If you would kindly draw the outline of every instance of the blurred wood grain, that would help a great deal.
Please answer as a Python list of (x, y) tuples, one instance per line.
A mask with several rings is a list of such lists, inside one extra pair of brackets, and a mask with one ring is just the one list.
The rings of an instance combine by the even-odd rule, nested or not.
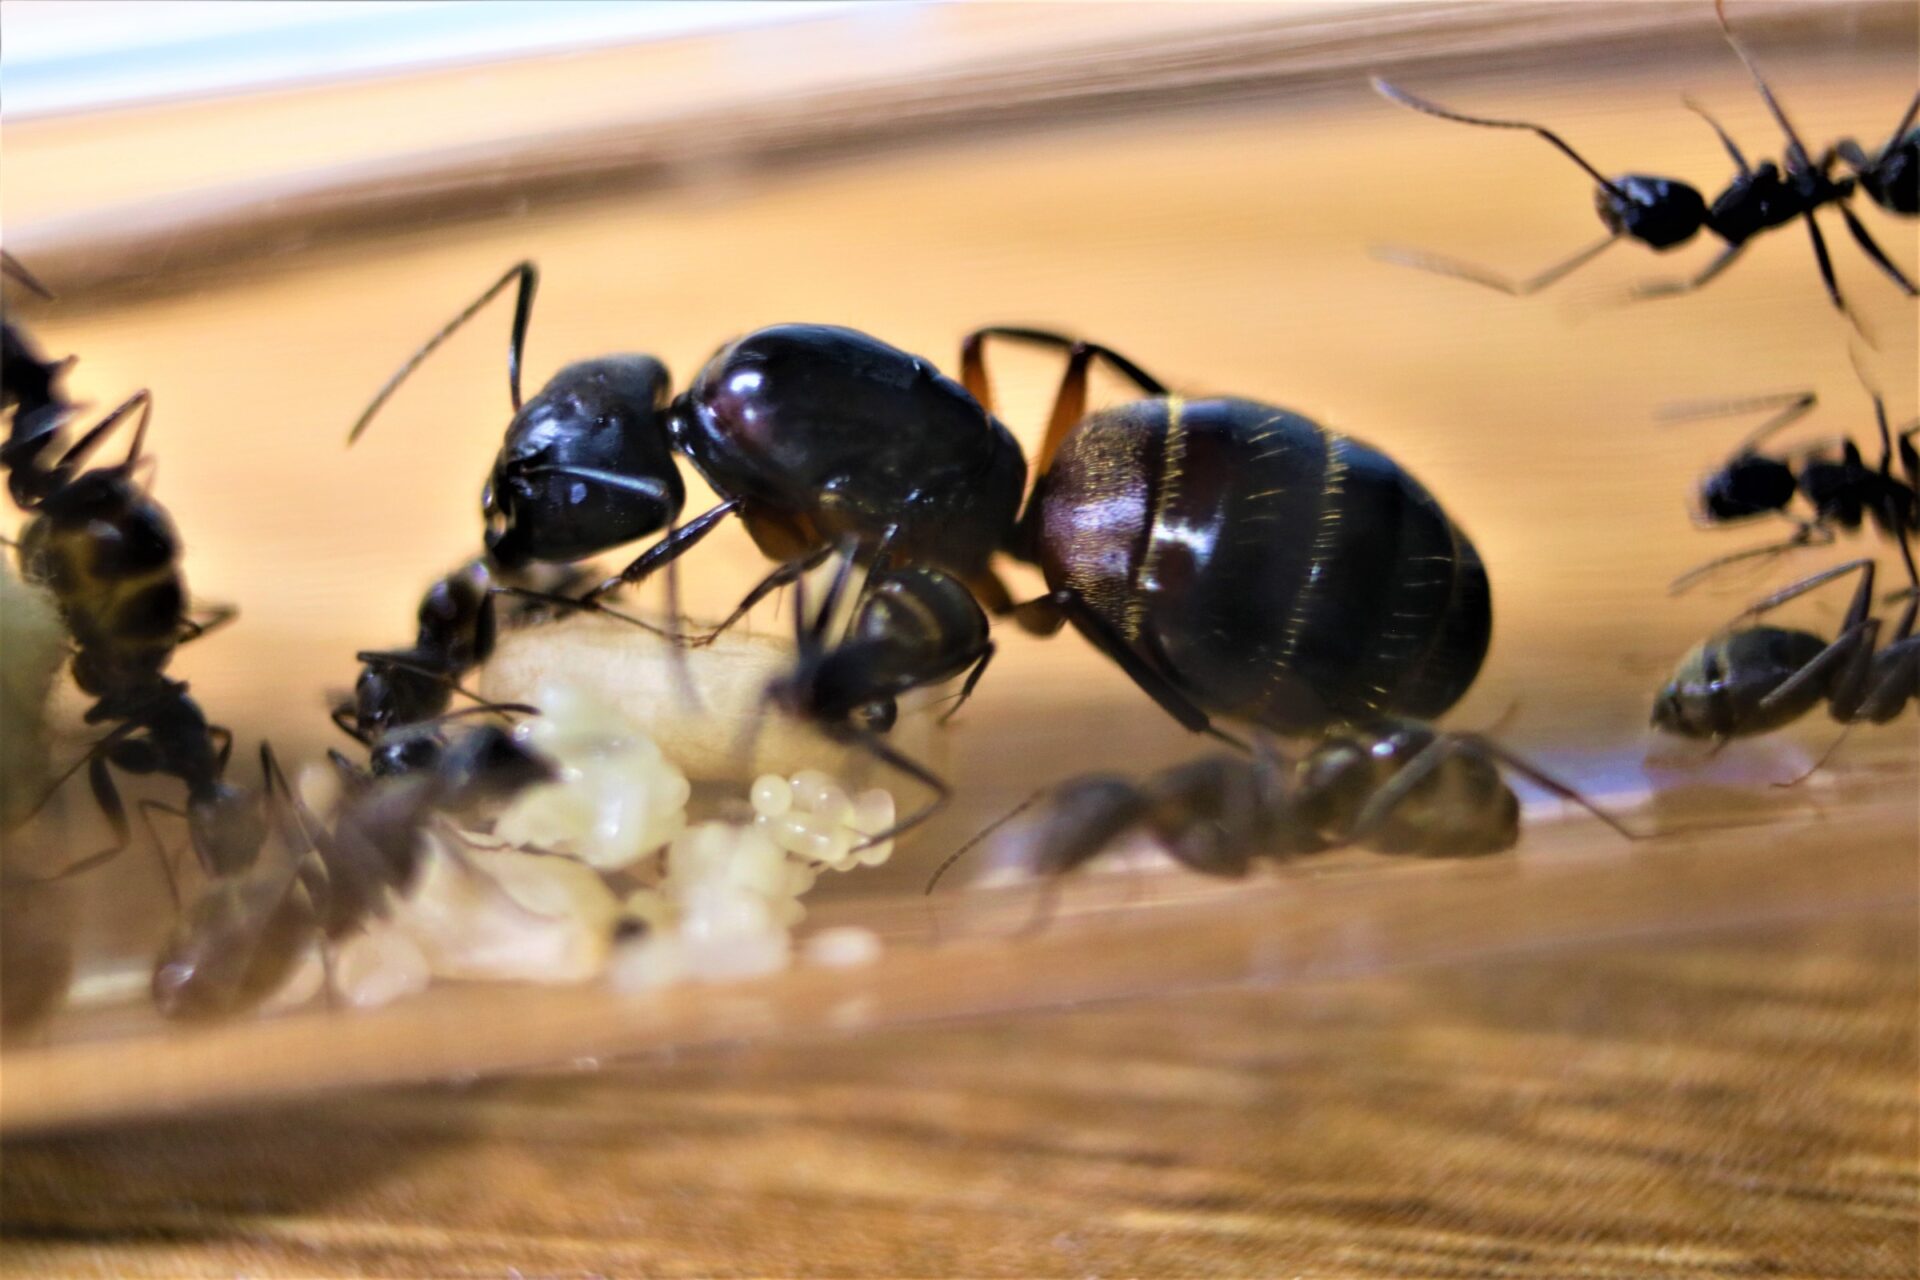
[[(320, 690), (349, 683), (353, 650), (403, 639), (423, 581), (473, 548), (478, 487), (506, 416), (498, 316), (447, 348), (350, 455), (343, 430), (399, 358), (512, 260), (536, 256), (545, 270), (530, 376), (591, 352), (652, 349), (684, 377), (727, 335), (783, 319), (846, 322), (943, 359), (977, 323), (1038, 321), (1096, 334), (1178, 384), (1274, 399), (1389, 449), (1438, 493), (1480, 546), (1495, 583), (1496, 647), (1459, 724), (1513, 714), (1502, 736), (1620, 804), (1657, 794), (1643, 820), (1690, 830), (1628, 851), (1578, 820), (1536, 826), (1518, 857), (1478, 869), (1347, 863), (1245, 892), (1176, 878), (1087, 885), (1059, 930), (1013, 945), (1025, 895), (957, 894), (938, 947), (915, 892), (931, 860), (1037, 782), (1087, 768), (1147, 770), (1195, 748), (1077, 640), (1012, 637), (947, 750), (962, 803), (922, 844), (818, 913), (883, 926), (897, 945), (881, 968), (624, 1005), (594, 993), (452, 992), (366, 1019), (309, 1014), (188, 1037), (84, 1018), (0, 1055), (0, 1125), (116, 1127), (6, 1144), (0, 1166), (0, 1266), (15, 1274), (1098, 1273), (1529, 1275), (1916, 1274), (1915, 882), (1920, 830), (1912, 723), (1854, 734), (1829, 778), (1776, 790), (1832, 738), (1823, 722), (1707, 760), (1645, 737), (1651, 694), (1682, 650), (1772, 582), (1827, 562), (1816, 555), (1677, 600), (1663, 594), (1676, 572), (1766, 535), (1692, 530), (1684, 495), (1744, 425), (1652, 426), (1661, 403), (1814, 386), (1823, 404), (1807, 435), (1867, 432), (1871, 410), (1802, 238), (1783, 232), (1695, 299), (1617, 307), (1628, 282), (1693, 269), (1706, 247), (1659, 259), (1624, 248), (1554, 294), (1520, 303), (1371, 261), (1369, 246), (1404, 243), (1527, 272), (1594, 234), (1587, 180), (1535, 140), (1456, 128), (1387, 106), (1353, 73), (1390, 64), (1461, 108), (1550, 120), (1602, 166), (1724, 180), (1725, 155), (1677, 99), (1688, 89), (1758, 151), (1777, 134), (1699, 6), (1593, 6), (1579, 63), (1558, 52), (1419, 61), (1405, 12), (1336, 25), (1324, 14), (1205, 9), (1184, 29), (1167, 6), (944, 12), (985, 66), (924, 67), (926, 119), (948, 119), (953, 84), (1030, 86), (992, 129), (937, 128), (792, 164), (737, 164), (719, 140), (656, 186), (589, 183), (564, 201), (530, 190), (510, 106), (569, 146), (667, 135), (677, 86), (705, 86), (688, 111), (736, 110), (755, 88), (711, 46), (622, 53), (263, 99), (257, 124), (285, 131), (296, 166), (233, 144), (248, 103), (6, 125), (6, 238), (75, 300), (28, 313), (48, 349), (81, 353), (73, 388), (99, 404), (151, 385), (158, 492), (183, 527), (196, 594), (241, 604), (243, 622), (178, 659), (215, 716), (298, 757), (328, 742)], [(1826, 4), (1755, 19), (1755, 44), (1805, 130), (1878, 140), (1914, 90), (1912, 6)], [(127, 858), (75, 888), (84, 955), (139, 960), (170, 918), (152, 866)], [(1901, 420), (1916, 413), (1916, 312), (1837, 235), (1839, 272), (1876, 345), (1857, 349)], [(308, 1096), (309, 1091), (680, 1045), (705, 1047), (592, 1075)], [(1124, 1008), (895, 1031), (880, 1025), (1201, 986), (1254, 975), (1273, 989), (1167, 996)], [(761, 563), (733, 531), (703, 545), (688, 585), (695, 609), (730, 606)], [(1055, 368), (1014, 354), (997, 369), (1010, 426), (1033, 444)], [(1073, 13), (1112, 13), (1112, 49), (1134, 40), (1144, 103), (1130, 110)], [(275, 202), (379, 191), (394, 213), (317, 232)], [(807, 87), (769, 76), (771, 138), (799, 138)], [(1049, 109), (1043, 62), (1062, 48), (1092, 92)], [(1913, 225), (1863, 214), (1910, 274), (1920, 254)], [(287, 1097), (273, 1109), (128, 1124), (131, 1115)], [(1311, 19), (1340, 38), (1290, 56), (1281, 34)], [(1175, 92), (1259, 59), (1239, 91)], [(267, 231), (211, 263), (216, 228)], [(1845, 602), (1809, 599), (1794, 617), (1825, 629)], [(491, 162), (509, 196), (473, 211)], [(1266, 30), (1234, 63), (1218, 33)], [(1183, 50), (1222, 57), (1180, 82)]]

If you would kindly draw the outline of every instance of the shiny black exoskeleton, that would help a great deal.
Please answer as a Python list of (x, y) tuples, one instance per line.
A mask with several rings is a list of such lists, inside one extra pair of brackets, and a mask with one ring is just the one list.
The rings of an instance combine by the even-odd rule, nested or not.
[[(1811, 576), (1755, 604), (1714, 635), (1689, 650), (1656, 700), (1651, 721), (1656, 728), (1673, 735), (1718, 741), (1767, 733), (1794, 722), (1825, 701), (1833, 720), (1844, 725), (1889, 723), (1920, 696), (1920, 638), (1914, 635), (1916, 612), (1920, 610), (1920, 579), (1909, 556), (1910, 597), (1884, 646), (1877, 647), (1882, 621), (1872, 615), (1875, 564), (1870, 559), (1855, 560)], [(1851, 573), (1860, 574), (1855, 593), (1833, 641), (1805, 631), (1754, 624), (1764, 615), (1822, 585)]]
[[(1491, 605), (1486, 573), (1471, 542), (1421, 484), (1382, 452), (1283, 409), (1243, 399), (1184, 399), (1107, 349), (1038, 330), (994, 328), (975, 336), (1005, 337), (1067, 348), (1070, 356), (1015, 549), (1041, 566), (1051, 593), (1016, 610), (1022, 623), (1049, 632), (1068, 620), (1188, 729), (1211, 730), (1216, 714), (1292, 735), (1392, 714), (1432, 719), (1453, 705), (1475, 680), (1491, 636)], [(1149, 397), (1085, 414), (1087, 372), (1096, 355), (1109, 359)]]
[(738, 514), (760, 548), (783, 563), (830, 550), (844, 534), (901, 562), (926, 563), (954, 573), (997, 603), (1005, 599), (986, 564), (1014, 521), (1025, 479), (1025, 463), (1013, 437), (963, 389), (922, 359), (852, 330), (823, 325), (783, 325), (759, 330), (723, 346), (679, 396), (670, 400), (667, 371), (649, 356), (623, 356), (570, 364), (523, 406), (518, 396), (521, 355), (538, 276), (531, 262), (513, 268), (423, 347), (390, 381), (354, 428), (356, 437), (405, 376), (491, 298), (517, 282), (508, 376), (517, 412), (485, 493), (489, 552), (501, 565), (576, 560), (674, 526), (685, 500), (672, 454), (685, 452), (723, 501), (672, 532), (582, 598), (590, 603), (671, 563), (731, 514)]
[[(1779, 409), (1740, 443), (1724, 465), (1701, 481), (1696, 518), (1702, 524), (1730, 524), (1765, 516), (1788, 516), (1796, 498), (1803, 498), (1812, 515), (1795, 519), (1800, 528), (1788, 540), (1719, 557), (1677, 579), (1673, 588), (1680, 591), (1727, 564), (1832, 541), (1837, 530), (1855, 531), (1870, 523), (1900, 546), (1920, 533), (1920, 452), (1914, 444), (1920, 421), (1894, 433), (1889, 426), (1883, 398), (1872, 392), (1881, 447), (1878, 467), (1870, 467), (1852, 439), (1840, 440), (1837, 457), (1829, 440), (1778, 453), (1760, 451), (1767, 438), (1800, 419), (1816, 405), (1815, 393), (1808, 391), (1713, 405), (1676, 406), (1663, 415), (1669, 420), (1708, 417), (1774, 407)], [(1897, 454), (1904, 478), (1893, 470)]]
[(1838, 159), (1852, 170), (1860, 189), (1877, 205), (1889, 212), (1910, 217), (1920, 215), (1920, 128), (1915, 127), (1916, 115), (1920, 115), (1920, 93), (1917, 93), (1889, 138), (1876, 153), (1868, 155), (1854, 139), (1844, 139), (1832, 146), (1821, 164), (1824, 170)]
[(928, 891), (966, 850), (1035, 803), (1042, 807), (1021, 838), (1007, 842), (1008, 862), (1035, 876), (1057, 877), (1078, 869), (1131, 833), (1145, 834), (1178, 863), (1201, 874), (1230, 878), (1244, 877), (1258, 859), (1280, 862), (1357, 844), (1382, 853), (1426, 857), (1471, 857), (1503, 852), (1518, 842), (1520, 802), (1499, 773), (1502, 764), (1556, 795), (1580, 804), (1629, 839), (1637, 838), (1582, 794), (1482, 735), (1445, 733), (1411, 721), (1385, 720), (1354, 727), (1320, 741), (1296, 762), (1286, 761), (1265, 741), (1252, 758), (1219, 754), (1176, 766), (1137, 783), (1112, 775), (1086, 775), (1040, 793), (952, 854), (930, 879)]
[[(1910, 296), (1920, 291), (1884, 252), (1847, 204), (1857, 185), (1855, 177), (1831, 175), (1839, 146), (1815, 162), (1726, 20), (1723, 0), (1715, 0), (1716, 13), (1730, 44), (1745, 63), (1788, 141), (1784, 164), (1766, 160), (1754, 165), (1713, 118), (1692, 104), (1714, 130), (1738, 170), (1725, 189), (1709, 203), (1695, 187), (1676, 179), (1634, 173), (1609, 179), (1553, 131), (1534, 123), (1465, 115), (1412, 95), (1375, 76), (1375, 90), (1398, 104), (1443, 119), (1476, 126), (1531, 131), (1572, 160), (1596, 182), (1596, 209), (1608, 232), (1606, 238), (1522, 281), (1511, 281), (1477, 266), (1416, 254), (1392, 254), (1396, 260), (1518, 295), (1530, 294), (1556, 282), (1623, 239), (1636, 240), (1660, 252), (1683, 245), (1704, 229), (1725, 245), (1704, 269), (1688, 280), (1648, 283), (1635, 289), (1636, 297), (1668, 296), (1699, 289), (1727, 268), (1758, 235), (1798, 219), (1806, 224), (1824, 286), (1835, 307), (1846, 311), (1815, 211), (1833, 206), (1862, 251)], [(1900, 174), (1897, 148), (1883, 170), (1875, 168), (1875, 181), (1883, 189)]]

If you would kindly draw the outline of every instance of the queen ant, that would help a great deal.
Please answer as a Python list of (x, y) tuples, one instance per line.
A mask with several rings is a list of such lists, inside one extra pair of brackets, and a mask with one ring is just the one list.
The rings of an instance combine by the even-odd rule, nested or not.
[[(1903, 548), (1920, 532), (1920, 454), (1914, 443), (1920, 418), (1895, 432), (1890, 429), (1883, 397), (1872, 391), (1881, 448), (1878, 467), (1868, 467), (1858, 446), (1850, 439), (1839, 439), (1839, 456), (1830, 453), (1835, 441), (1826, 439), (1775, 453), (1762, 453), (1763, 443), (1807, 414), (1816, 404), (1815, 392), (1805, 390), (1713, 404), (1673, 406), (1661, 415), (1668, 421), (1693, 420), (1771, 408), (1777, 410), (1738, 444), (1726, 463), (1701, 481), (1695, 521), (1704, 525), (1727, 525), (1772, 515), (1786, 515), (1797, 496), (1813, 509), (1809, 517), (1796, 519), (1797, 530), (1789, 539), (1719, 557), (1677, 578), (1669, 589), (1677, 594), (1729, 564), (1833, 541), (1838, 530), (1853, 532), (1870, 523)], [(1897, 453), (1904, 479), (1894, 474), (1893, 462)]]
[(1138, 782), (1107, 773), (1082, 776), (1037, 793), (961, 846), (938, 867), (925, 887), (928, 894), (958, 859), (1013, 818), (1040, 805), (1024, 839), (1009, 845), (1010, 865), (1045, 879), (1048, 897), (1034, 917), (1034, 927), (1044, 919), (1056, 882), (1135, 832), (1148, 836), (1179, 865), (1209, 877), (1242, 878), (1261, 860), (1280, 863), (1356, 844), (1384, 854), (1423, 857), (1477, 857), (1510, 850), (1519, 839), (1519, 801), (1499, 772), (1503, 765), (1557, 796), (1580, 805), (1630, 841), (1642, 838), (1579, 792), (1483, 734), (1444, 732), (1418, 722), (1387, 719), (1332, 730), (1296, 762), (1288, 762), (1264, 735), (1252, 757), (1218, 754), (1174, 766)]
[[(1720, 238), (1725, 248), (1690, 279), (1642, 284), (1633, 291), (1641, 298), (1694, 292), (1725, 271), (1757, 236), (1798, 219), (1806, 224), (1823, 284), (1833, 305), (1851, 318), (1836, 280), (1826, 242), (1813, 214), (1825, 206), (1838, 210), (1852, 238), (1871, 261), (1909, 296), (1920, 294), (1913, 281), (1888, 257), (1847, 203), (1858, 187), (1891, 212), (1912, 214), (1911, 191), (1915, 137), (1909, 132), (1920, 97), (1908, 109), (1890, 142), (1871, 158), (1849, 141), (1829, 149), (1816, 164), (1754, 62), (1727, 22), (1723, 0), (1715, 0), (1715, 13), (1728, 42), (1746, 66), (1788, 143), (1784, 165), (1766, 159), (1753, 165), (1726, 131), (1696, 103), (1686, 103), (1710, 125), (1738, 171), (1724, 190), (1709, 203), (1697, 188), (1676, 179), (1640, 174), (1606, 177), (1554, 131), (1530, 122), (1465, 115), (1406, 92), (1376, 76), (1372, 87), (1392, 102), (1438, 118), (1472, 126), (1531, 131), (1573, 161), (1596, 182), (1595, 206), (1608, 235), (1568, 258), (1518, 282), (1471, 264), (1419, 255), (1392, 254), (1395, 260), (1522, 297), (1554, 284), (1623, 239), (1636, 240), (1661, 253), (1685, 244), (1703, 229)], [(1858, 175), (1835, 178), (1831, 172), (1837, 160), (1844, 160)]]

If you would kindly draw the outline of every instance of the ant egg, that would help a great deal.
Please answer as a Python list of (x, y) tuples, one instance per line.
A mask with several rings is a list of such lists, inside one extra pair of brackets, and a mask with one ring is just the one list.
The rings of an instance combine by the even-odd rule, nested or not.
[(780, 817), (792, 807), (794, 800), (793, 787), (786, 779), (774, 774), (766, 774), (756, 779), (750, 791), (750, 803), (757, 814), (771, 819)]

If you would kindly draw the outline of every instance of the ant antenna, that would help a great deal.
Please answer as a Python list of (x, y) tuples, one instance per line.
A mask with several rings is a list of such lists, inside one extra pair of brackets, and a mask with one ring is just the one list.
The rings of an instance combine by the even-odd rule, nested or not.
[(940, 863), (930, 877), (923, 891), (923, 895), (930, 895), (949, 869), (963, 856), (1010, 821), (1030, 808), (1045, 795), (1046, 791), (1042, 789), (1032, 794), (970, 838)]
[(31, 273), (20, 261), (4, 250), (0, 250), (0, 274), (12, 279), (43, 299), (50, 300), (54, 299), (54, 294)]
[(1750, 73), (1763, 99), (1782, 128), (1797, 159), (1802, 167), (1811, 167), (1811, 158), (1799, 136), (1747, 49), (1733, 31), (1725, 13), (1725, 0), (1714, 0), (1715, 13), (1727, 41)]
[(1542, 126), (1529, 122), (1472, 116), (1450, 110), (1402, 90), (1376, 75), (1370, 78), (1375, 90), (1389, 99), (1419, 112), (1452, 121), (1482, 127), (1524, 130), (1533, 132), (1570, 158), (1610, 194), (1621, 200), (1629, 200), (1627, 193), (1602, 174), (1556, 133)]
[(372, 419), (405, 380), (438, 348), (517, 278), (519, 284), (508, 356), (508, 371), (511, 401), (516, 414), (522, 405), (520, 371), (526, 335), (539, 276), (537, 265), (529, 260), (515, 265), (419, 348), (381, 388), (350, 430), (347, 443), (351, 447), (371, 423)]

